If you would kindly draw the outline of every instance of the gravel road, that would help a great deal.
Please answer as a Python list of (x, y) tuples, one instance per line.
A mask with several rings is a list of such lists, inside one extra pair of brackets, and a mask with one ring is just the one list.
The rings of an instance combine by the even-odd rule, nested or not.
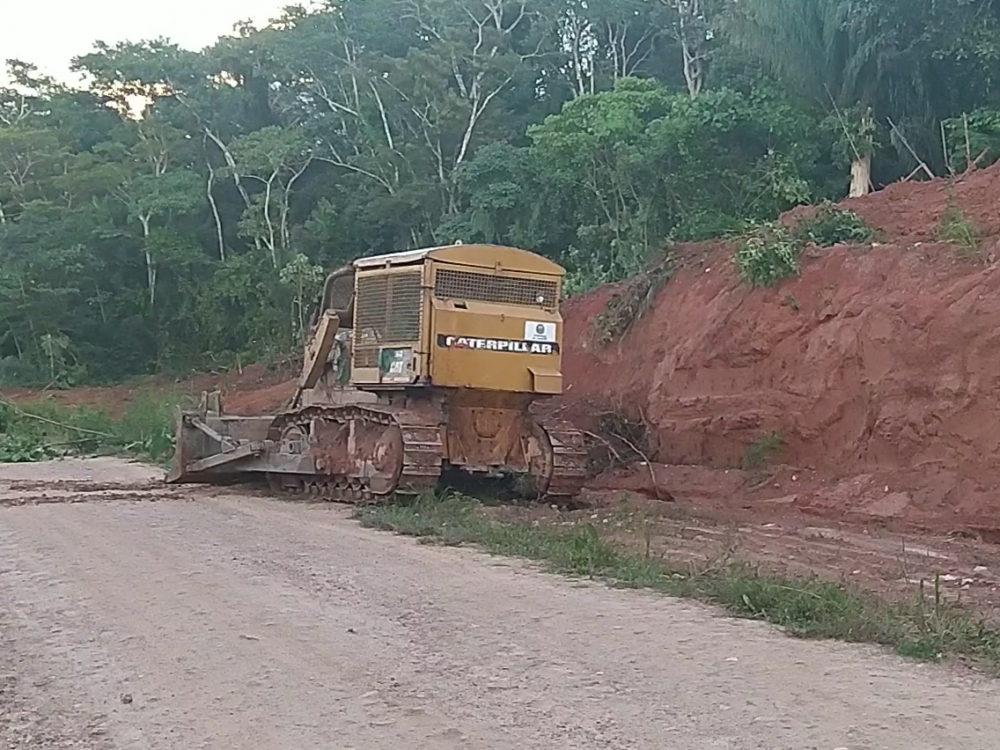
[(564, 580), (467, 550), (441, 549), (358, 527), (343, 507), (293, 504), (209, 489), (159, 490), (144, 467), (106, 460), (0, 468), (0, 748), (288, 750), (470, 750), (639, 749), (662, 750), (876, 750), (987, 749), (1000, 747), (1000, 692), (990, 684), (942, 667), (914, 665), (872, 649), (792, 640), (762, 624), (731, 620), (691, 603)]

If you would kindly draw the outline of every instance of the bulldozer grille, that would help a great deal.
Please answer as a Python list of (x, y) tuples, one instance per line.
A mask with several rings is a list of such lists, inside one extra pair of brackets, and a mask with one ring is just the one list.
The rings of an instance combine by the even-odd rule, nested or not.
[(492, 275), (448, 269), (437, 269), (435, 281), (435, 296), (444, 299), (459, 299), (521, 306), (540, 307), (550, 310), (557, 310), (559, 289), (557, 281)]
[(379, 349), (383, 345), (418, 343), (420, 338), (422, 306), (421, 271), (400, 273), (359, 276), (357, 280), (354, 338), (354, 366), (358, 368), (378, 367)]

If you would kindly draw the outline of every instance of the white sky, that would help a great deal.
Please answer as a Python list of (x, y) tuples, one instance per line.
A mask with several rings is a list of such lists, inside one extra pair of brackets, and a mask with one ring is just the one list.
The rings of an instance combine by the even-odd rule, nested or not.
[(95, 39), (110, 43), (165, 37), (184, 47), (197, 50), (212, 44), (219, 36), (229, 33), (236, 22), (250, 18), (260, 24), (279, 14), (284, 5), (308, 4), (291, 0), (0, 0), (0, 80), (4, 79), (5, 60), (15, 58), (34, 63), (44, 72), (67, 82), (77, 82), (77, 77), (69, 72), (70, 58), (89, 52)]

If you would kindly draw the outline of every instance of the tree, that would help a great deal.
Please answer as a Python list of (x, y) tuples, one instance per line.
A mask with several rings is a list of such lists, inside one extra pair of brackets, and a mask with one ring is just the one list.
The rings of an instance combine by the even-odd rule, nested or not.
[(296, 183), (314, 161), (313, 149), (300, 130), (270, 126), (234, 140), (228, 147), (234, 161), (231, 168), (257, 184), (259, 190), (249, 201), (240, 223), (240, 234), (267, 248), (273, 269), (281, 268), (281, 255), (290, 250), (291, 232), (289, 221), (292, 192)]
[(163, 247), (162, 238), (156, 237), (157, 229), (168, 229), (178, 216), (194, 211), (201, 206), (200, 177), (189, 168), (177, 161), (186, 144), (185, 133), (153, 118), (144, 120), (126, 129), (133, 142), (129, 148), (120, 144), (107, 144), (102, 150), (118, 173), (120, 180), (113, 194), (127, 208), (128, 220), (137, 222), (141, 231), (141, 247), (145, 262), (149, 307), (155, 305), (158, 271), (157, 246)]
[[(762, 63), (766, 69), (813, 106), (830, 110), (838, 123), (851, 163), (850, 196), (862, 195), (870, 191), (872, 158), (877, 146), (877, 121), (910, 122), (936, 133), (936, 119), (948, 116), (947, 107), (934, 98), (942, 68), (967, 54), (961, 41), (974, 31), (982, 33), (982, 11), (992, 5), (991, 0), (960, 0), (946, 5), (930, 0), (818, 0), (806, 3), (795, 0), (731, 0), (722, 21), (728, 41), (751, 58)], [(986, 26), (996, 30), (995, 18)]]

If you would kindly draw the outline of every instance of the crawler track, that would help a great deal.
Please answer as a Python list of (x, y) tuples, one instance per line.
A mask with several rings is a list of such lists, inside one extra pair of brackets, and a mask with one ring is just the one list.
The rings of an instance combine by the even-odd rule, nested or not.
[(587, 462), (588, 456), (582, 432), (576, 429), (567, 421), (543, 420), (542, 425), (548, 436), (554, 453), (552, 478), (549, 482), (546, 495), (555, 499), (570, 498), (578, 494), (587, 478)]
[[(307, 433), (316, 419), (346, 426), (352, 421), (385, 427), (399, 426), (402, 437), (402, 469), (394, 491), (376, 491), (367, 477), (332, 474), (273, 474), (268, 477), (273, 490), (287, 493), (307, 495), (320, 499), (351, 504), (366, 504), (384, 501), (396, 494), (415, 495), (437, 489), (445, 463), (445, 449), (441, 435), (441, 417), (432, 412), (394, 411), (378, 407), (349, 406), (345, 407), (311, 407), (276, 417), (267, 438), (278, 443), (290, 429), (295, 428)], [(586, 480), (587, 455), (582, 433), (567, 422), (550, 421), (541, 423), (549, 438), (553, 452), (553, 472), (544, 496), (557, 500), (577, 495)]]
[(436, 488), (441, 474), (444, 450), (440, 435), (439, 421), (432, 414), (426, 417), (410, 412), (399, 413), (375, 407), (349, 406), (345, 407), (312, 407), (278, 416), (272, 425), (268, 435), (268, 440), (279, 441), (289, 428), (297, 427), (307, 432), (315, 419), (319, 419), (347, 426), (351, 421), (386, 427), (399, 426), (402, 437), (402, 470), (394, 490), (386, 493), (375, 491), (367, 477), (317, 474), (313, 475), (275, 474), (269, 475), (269, 481), (273, 489), (296, 494), (305, 494), (336, 502), (353, 503), (369, 503), (387, 499), (396, 493), (417, 494)]

